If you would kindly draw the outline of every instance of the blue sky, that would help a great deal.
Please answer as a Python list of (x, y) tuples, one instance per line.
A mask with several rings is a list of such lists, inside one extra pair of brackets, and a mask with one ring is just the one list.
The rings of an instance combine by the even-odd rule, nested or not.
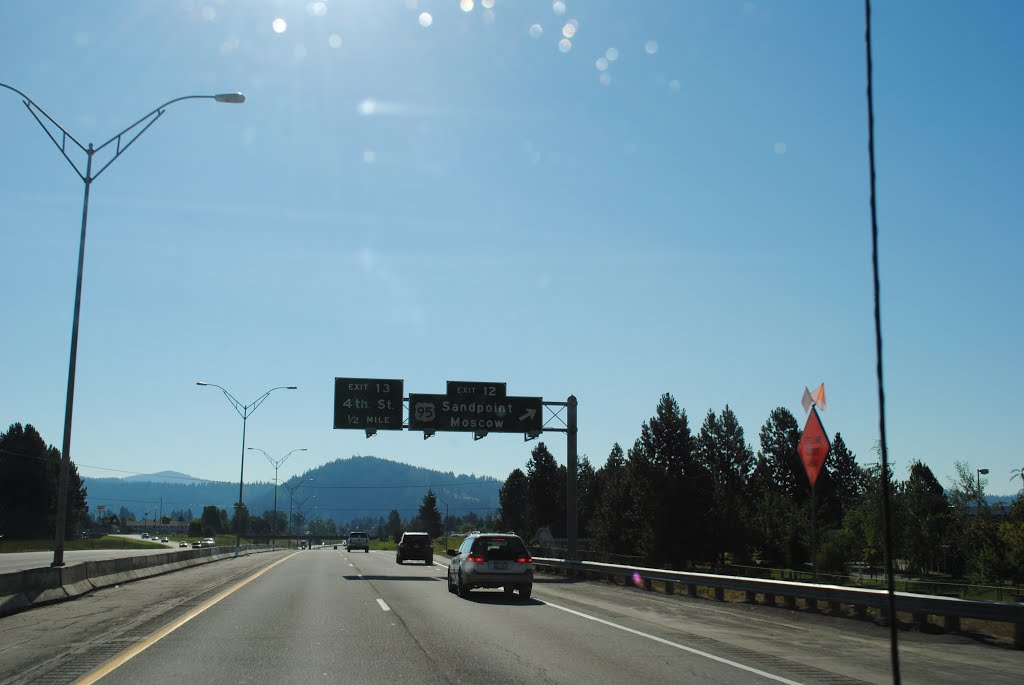
[[(331, 428), (334, 376), (401, 378), (407, 393), (443, 393), (446, 380), (503, 381), (510, 394), (579, 399), (579, 451), (600, 466), (615, 441), (629, 447), (665, 391), (674, 394), (696, 430), (709, 409), (733, 408), (756, 450), (758, 431), (774, 407), (786, 406), (802, 421), (801, 393), (825, 382), (829, 404), (822, 420), (867, 464), (878, 436), (870, 256), (863, 8), (861, 1), (793, 2), (433, 1), (50, 1), (1, 3), (0, 80), (26, 93), (82, 142), (102, 142), (153, 108), (178, 95), (244, 91), (245, 105), (178, 102), (92, 185), (71, 455), (88, 477), (174, 469), (210, 479), (237, 480), (242, 422), (216, 389), (196, 387), (197, 379), (223, 385), (245, 403), (284, 384), (248, 421), (247, 444), (278, 456), (302, 446), (281, 471), (283, 478), (336, 458), (365, 453), (427, 467), (503, 478), (526, 462), (532, 445), (518, 436), (384, 433), (372, 438)], [(889, 452), (901, 477), (913, 459), (923, 459), (948, 486), (957, 461), (989, 470), (987, 493), (1012, 494), (1011, 470), (1024, 465), (1016, 428), (1021, 414), (1022, 172), (1019, 27), (1024, 9), (1017, 2), (877, 2), (874, 14), (876, 133)], [(13, 93), (0, 89), (0, 129), (5, 149), (0, 198), (0, 283), (6, 324), (0, 339), (0, 423), (31, 422), (55, 445), (61, 438), (83, 185)], [(270, 480), (274, 472), (260, 454), (248, 453), (246, 479)], [(564, 462), (565, 436), (552, 432), (542, 438)]]

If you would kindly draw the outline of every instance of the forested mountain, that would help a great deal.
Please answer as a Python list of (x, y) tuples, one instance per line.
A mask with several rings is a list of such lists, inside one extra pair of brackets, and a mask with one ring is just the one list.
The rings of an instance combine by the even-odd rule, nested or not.
[[(438, 497), (438, 508), (443, 514), (446, 503), (451, 514), (461, 516), (472, 511), (484, 517), (498, 507), (498, 492), (501, 482), (490, 478), (432, 470), (370, 456), (356, 456), (330, 462), (279, 484), (277, 496), (279, 512), (300, 511), (308, 518), (333, 519), (339, 523), (367, 517), (387, 517), (391, 509), (397, 509), (403, 517), (414, 517), (429, 487)], [(195, 480), (185, 474), (163, 472), (153, 476), (153, 480), (143, 480), (147, 476), (134, 476), (130, 478), (83, 478), (90, 512), (96, 512), (96, 505), (105, 505), (107, 513), (118, 513), (123, 506), (140, 520), (147, 514), (152, 519), (162, 500), (163, 514), (191, 511), (198, 518), (205, 506), (214, 505), (231, 513), (238, 498), (238, 483)], [(250, 512), (258, 516), (274, 507), (274, 488), (272, 483), (245, 483), (243, 498)]]

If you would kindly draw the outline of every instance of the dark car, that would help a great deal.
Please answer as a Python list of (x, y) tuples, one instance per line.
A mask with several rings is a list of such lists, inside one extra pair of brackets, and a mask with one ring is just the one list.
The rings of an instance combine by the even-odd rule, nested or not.
[(433, 543), (429, 534), (424, 532), (404, 532), (397, 547), (396, 562), (402, 564), (408, 560), (421, 560), (426, 564), (433, 565)]
[(477, 533), (468, 536), (458, 550), (447, 550), (451, 557), (448, 572), (448, 591), (465, 598), (472, 588), (493, 588), (502, 587), (506, 596), (510, 596), (517, 590), (521, 599), (528, 599), (532, 593), (534, 569), (532, 556), (522, 539), (515, 534)]

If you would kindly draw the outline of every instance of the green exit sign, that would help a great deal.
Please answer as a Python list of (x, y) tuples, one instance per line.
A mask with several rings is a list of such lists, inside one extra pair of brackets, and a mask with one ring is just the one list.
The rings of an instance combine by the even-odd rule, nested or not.
[(352, 429), (403, 430), (403, 380), (396, 379), (341, 378), (335, 377), (334, 429)]

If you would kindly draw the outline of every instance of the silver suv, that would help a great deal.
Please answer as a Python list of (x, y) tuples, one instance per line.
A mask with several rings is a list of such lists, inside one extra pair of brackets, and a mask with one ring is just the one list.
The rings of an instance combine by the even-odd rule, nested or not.
[(369, 538), (368, 533), (359, 531), (354, 531), (349, 534), (347, 545), (347, 548), (349, 552), (359, 549), (364, 550), (367, 554), (369, 551)]
[(534, 571), (532, 557), (521, 537), (511, 533), (473, 533), (468, 536), (458, 550), (446, 550), (451, 557), (447, 577), (449, 591), (465, 598), (472, 588), (493, 588), (502, 587), (506, 596), (511, 596), (517, 589), (521, 600), (531, 597)]

